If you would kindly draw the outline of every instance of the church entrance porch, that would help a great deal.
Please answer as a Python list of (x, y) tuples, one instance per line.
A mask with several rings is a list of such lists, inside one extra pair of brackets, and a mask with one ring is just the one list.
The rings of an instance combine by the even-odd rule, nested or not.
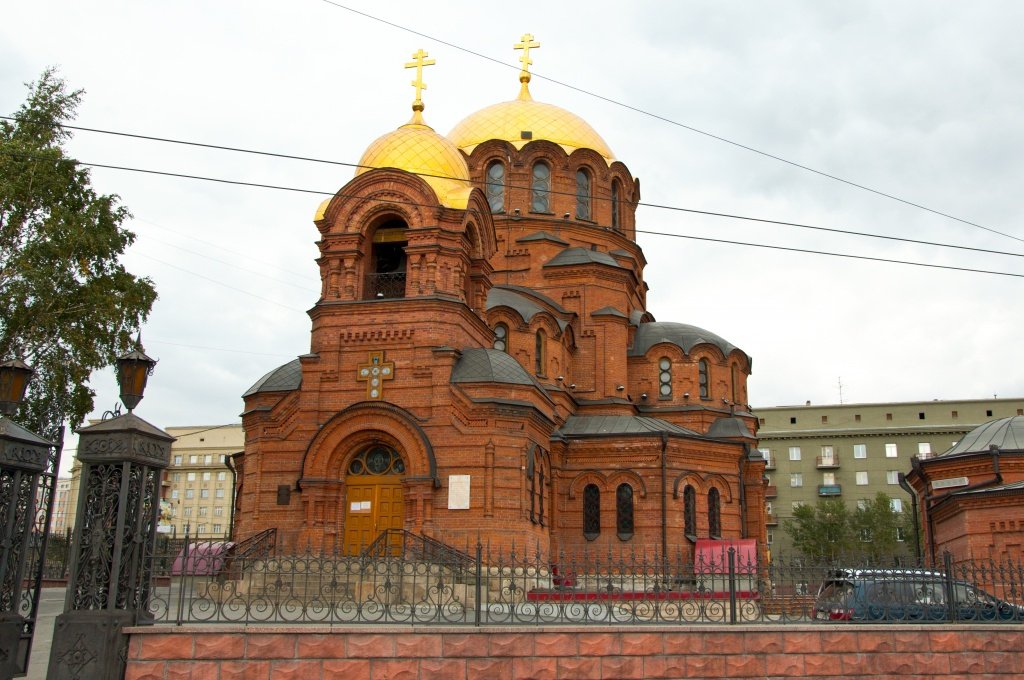
[(402, 481), (406, 466), (401, 456), (394, 448), (381, 444), (373, 444), (354, 457), (349, 464), (345, 481), (344, 543), (343, 552), (347, 555), (357, 555), (383, 532), (389, 529), (401, 529), (404, 525), (404, 498)]

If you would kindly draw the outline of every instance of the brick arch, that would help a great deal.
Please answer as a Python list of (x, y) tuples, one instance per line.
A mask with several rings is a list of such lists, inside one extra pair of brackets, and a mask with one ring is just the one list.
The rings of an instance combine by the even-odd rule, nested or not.
[(579, 492), (587, 485), (591, 483), (595, 484), (601, 489), (607, 490), (608, 486), (608, 477), (596, 470), (589, 470), (579, 473), (570, 483), (568, 489), (568, 499), (576, 499)]
[(681, 490), (686, 485), (694, 486), (695, 492), (702, 494), (706, 492), (705, 484), (703, 478), (698, 473), (686, 471), (679, 474), (675, 479), (673, 483), (673, 498), (677, 499), (681, 497)]
[(332, 198), (323, 218), (318, 225), (322, 233), (348, 233), (361, 231), (364, 225), (384, 213), (392, 213), (404, 220), (412, 228), (424, 225), (431, 221), (427, 216), (434, 213), (432, 206), (439, 205), (439, 200), (432, 188), (421, 178), (412, 174), (393, 169), (378, 169), (360, 175), (348, 183)]
[(705, 495), (713, 487), (719, 490), (721, 499), (723, 503), (731, 503), (733, 500), (732, 487), (725, 478), (718, 474), (710, 474), (705, 477), (706, 483), (706, 487), (704, 491)]
[(342, 479), (348, 458), (373, 442), (384, 442), (394, 447), (401, 453), (406, 464), (406, 477), (414, 479), (430, 479), (435, 489), (440, 487), (432, 444), (424, 431), (407, 411), (391, 404), (382, 402), (358, 402), (339, 412), (323, 426), (307, 447), (303, 460), (302, 479)]
[(608, 480), (609, 488), (617, 488), (620, 484), (628, 482), (633, 488), (637, 490), (639, 497), (646, 498), (647, 494), (647, 489), (646, 484), (641, 476), (632, 470), (620, 470), (610, 475)]

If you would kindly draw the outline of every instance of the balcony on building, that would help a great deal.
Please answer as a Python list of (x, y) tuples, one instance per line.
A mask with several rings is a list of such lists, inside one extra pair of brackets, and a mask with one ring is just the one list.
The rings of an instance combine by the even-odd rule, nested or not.
[(764, 456), (766, 463), (765, 469), (772, 470), (776, 469), (776, 464), (774, 455), (766, 455)]
[(766, 513), (766, 525), (771, 526), (778, 525), (778, 520), (777, 516), (773, 513)]
[(824, 484), (818, 486), (818, 496), (837, 496), (841, 495), (841, 485), (837, 484)]
[(777, 496), (777, 487), (774, 485), (769, 485), (765, 487), (765, 498), (773, 498)]
[(816, 461), (816, 465), (818, 469), (834, 469), (839, 467), (839, 456), (836, 454), (829, 455), (817, 456)]

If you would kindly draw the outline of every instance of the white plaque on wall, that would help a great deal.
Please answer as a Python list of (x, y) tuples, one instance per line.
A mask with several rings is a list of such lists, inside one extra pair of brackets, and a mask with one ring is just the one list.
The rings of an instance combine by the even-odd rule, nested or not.
[(470, 475), (449, 475), (448, 480), (448, 508), (453, 510), (470, 508)]

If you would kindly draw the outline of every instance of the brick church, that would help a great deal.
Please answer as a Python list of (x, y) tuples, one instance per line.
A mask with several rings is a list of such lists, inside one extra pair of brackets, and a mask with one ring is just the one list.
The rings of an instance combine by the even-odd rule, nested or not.
[(692, 556), (698, 537), (765, 539), (763, 471), (746, 387), (752, 358), (713, 332), (678, 322), (659, 322), (647, 308), (643, 253), (636, 241), (635, 209), (640, 197), (639, 183), (597, 132), (577, 114), (533, 99), (529, 89), (532, 35), (522, 40), (519, 96), (472, 113), (443, 136), (427, 125), (421, 98), (423, 67), (433, 63), (422, 50), (413, 56), (416, 96), (410, 121), (369, 144), (354, 178), (316, 210), (321, 296), (311, 310), (311, 351), (265, 375), (244, 394), (245, 452), (236, 458), (239, 467), (235, 539), (276, 527), (279, 546), (356, 553), (387, 529), (400, 529), (460, 547), (480, 541), (494, 549), (516, 547), (545, 554), (623, 549)]

